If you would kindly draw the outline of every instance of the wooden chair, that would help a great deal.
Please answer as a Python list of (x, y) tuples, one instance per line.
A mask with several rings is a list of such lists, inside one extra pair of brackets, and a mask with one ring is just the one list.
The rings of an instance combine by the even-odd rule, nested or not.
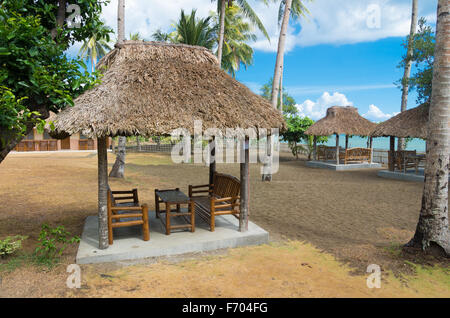
[(343, 160), (346, 165), (349, 162), (362, 162), (366, 161), (370, 163), (371, 159), (372, 152), (370, 148), (349, 148), (351, 149), (346, 149), (343, 155)]
[[(108, 233), (109, 245), (113, 244), (113, 228), (142, 225), (143, 237), (144, 242), (150, 239), (149, 229), (148, 210), (147, 204), (139, 205), (137, 189), (129, 191), (111, 191), (109, 188), (107, 199), (108, 221)], [(130, 220), (123, 220), (125, 219), (132, 219)], [(121, 195), (123, 196), (116, 196)]]
[(236, 177), (229, 175), (215, 172), (214, 177), (214, 183), (205, 185), (189, 185), (189, 197), (194, 201), (195, 207), (195, 212), (210, 225), (210, 230), (215, 231), (215, 217), (222, 215), (232, 215), (239, 219), (240, 209), (240, 181)]
[(404, 150), (402, 151), (396, 151), (395, 154), (395, 165), (396, 167), (399, 171), (403, 171), (405, 173), (408, 168), (414, 168), (417, 175), (418, 171), (418, 162), (414, 159), (410, 157), (415, 156), (416, 156), (416, 150), (412, 151), (408, 151)]

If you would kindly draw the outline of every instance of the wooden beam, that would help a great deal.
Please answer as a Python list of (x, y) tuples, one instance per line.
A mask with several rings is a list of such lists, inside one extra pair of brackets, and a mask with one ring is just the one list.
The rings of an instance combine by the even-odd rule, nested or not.
[(248, 229), (249, 202), (249, 139), (246, 135), (244, 146), (245, 158), (244, 162), (240, 164), (240, 180), (241, 184), (240, 195), (240, 205), (239, 226), (239, 232), (246, 232)]
[(347, 135), (345, 135), (345, 150), (349, 149), (348, 148), (349, 140), (349, 136)]
[(392, 136), (390, 138), (390, 147), (389, 158), (388, 167), (390, 171), (394, 171), (395, 169), (395, 138), (396, 137)]
[(336, 134), (336, 164), (339, 165), (339, 134)]
[(369, 141), (370, 145), (371, 154), (370, 157), (370, 163), (374, 162), (373, 161), (373, 137), (370, 137), (370, 143)]
[(313, 158), (315, 162), (317, 159), (317, 136), (314, 136), (313, 141), (314, 148), (313, 149)]
[(107, 200), (108, 184), (107, 145), (107, 137), (99, 137), (97, 139), (98, 151), (97, 149), (98, 159), (98, 220), (99, 242), (99, 249), (104, 249), (108, 248), (109, 244), (108, 239), (108, 221)]

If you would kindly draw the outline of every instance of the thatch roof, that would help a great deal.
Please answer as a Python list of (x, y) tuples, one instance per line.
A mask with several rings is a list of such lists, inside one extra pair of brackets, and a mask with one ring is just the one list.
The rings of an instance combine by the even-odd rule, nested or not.
[(55, 124), (57, 132), (64, 131), (70, 134), (79, 132), (90, 137), (109, 135), (161, 135), (170, 134), (174, 129), (185, 128), (193, 132), (194, 120), (203, 120), (203, 129), (210, 128), (285, 128), (285, 123), (280, 113), (271, 107), (270, 103), (254, 93), (220, 69), (216, 57), (205, 48), (156, 42), (126, 41), (110, 52), (99, 61), (98, 68), (103, 68), (104, 75), (101, 84), (78, 97), (74, 107), (69, 107), (58, 114)]
[(368, 136), (373, 129), (375, 128), (376, 124), (360, 116), (356, 108), (351, 106), (334, 106), (327, 109), (326, 117), (322, 118), (310, 127), (304, 132), (308, 135), (323, 136), (329, 136), (334, 134), (338, 134)]
[(425, 103), (417, 107), (400, 113), (386, 121), (377, 125), (371, 134), (374, 137), (393, 136), (401, 138), (419, 138), (426, 139), (427, 135), (427, 127), (429, 112), (429, 103)]

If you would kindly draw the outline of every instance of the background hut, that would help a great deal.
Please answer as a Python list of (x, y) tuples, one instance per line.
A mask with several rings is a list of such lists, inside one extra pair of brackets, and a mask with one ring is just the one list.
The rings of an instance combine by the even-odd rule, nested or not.
[[(357, 108), (350, 106), (334, 106), (327, 109), (327, 113), (326, 116), (318, 121), (306, 130), (305, 134), (314, 136), (314, 158), (316, 161), (317, 147), (316, 136), (329, 136), (335, 134), (336, 136), (336, 163), (339, 164), (339, 136), (343, 134), (346, 136), (345, 150), (348, 148), (348, 139), (349, 135), (369, 136), (373, 129), (377, 125), (359, 115)], [(372, 148), (372, 141), (370, 137), (369, 140), (370, 148)]]
[[(98, 68), (103, 70), (104, 75), (100, 85), (86, 92), (75, 100), (75, 107), (70, 107), (59, 113), (55, 122), (56, 133), (65, 132), (71, 134), (78, 132), (90, 137), (98, 137), (99, 183), (99, 240), (100, 248), (108, 247), (106, 202), (107, 190), (107, 171), (106, 136), (116, 136), (141, 135), (145, 136), (170, 134), (174, 129), (183, 128), (193, 133), (194, 121), (201, 120), (204, 128), (256, 128), (284, 128), (285, 124), (281, 114), (271, 107), (270, 103), (261, 97), (253, 93), (245, 86), (232, 78), (221, 69), (215, 56), (206, 48), (155, 42), (127, 41), (119, 45), (99, 61)], [(241, 188), (241, 213), (240, 230), (244, 232), (247, 220), (247, 190)], [(241, 174), (248, 175), (248, 161), (241, 165)], [(248, 177), (241, 181), (242, 187), (248, 187)]]
[(390, 147), (388, 164), (389, 166), (389, 170), (394, 171), (395, 151), (395, 138), (416, 138), (427, 139), (427, 126), (429, 115), (429, 103), (425, 103), (419, 106), (400, 113), (386, 121), (377, 125), (371, 133), (371, 137), (390, 137)]

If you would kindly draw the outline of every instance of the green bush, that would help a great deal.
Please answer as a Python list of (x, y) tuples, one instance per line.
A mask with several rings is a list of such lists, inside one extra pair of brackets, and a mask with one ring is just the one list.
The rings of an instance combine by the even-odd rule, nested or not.
[(0, 240), (0, 256), (1, 258), (5, 258), (10, 255), (14, 254), (16, 251), (20, 249), (22, 245), (22, 241), (28, 237), (24, 236), (17, 235), (12, 237), (10, 236), (6, 237), (4, 240)]
[(48, 224), (43, 224), (40, 234), (39, 233), (38, 245), (35, 251), (35, 259), (38, 264), (42, 264), (50, 266), (58, 262), (64, 250), (68, 244), (78, 243), (80, 240), (80, 238), (76, 236), (70, 237), (71, 233), (67, 232), (63, 226), (59, 226), (55, 228), (51, 228)]

